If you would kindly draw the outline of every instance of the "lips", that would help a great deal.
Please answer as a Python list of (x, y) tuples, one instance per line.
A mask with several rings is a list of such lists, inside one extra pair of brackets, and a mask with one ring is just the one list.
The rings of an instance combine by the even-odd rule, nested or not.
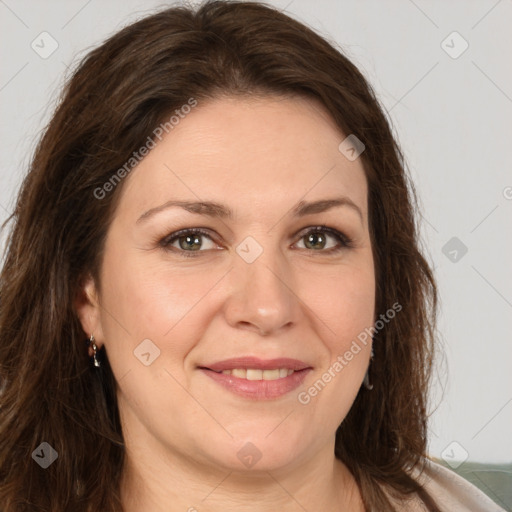
[(242, 369), (254, 369), (263, 370), (284, 369), (288, 369), (296, 371), (302, 370), (311, 367), (306, 363), (297, 359), (285, 358), (278, 358), (265, 360), (249, 356), (245, 357), (233, 358), (202, 366), (200, 367), (218, 372), (221, 372), (225, 370)]
[(245, 398), (260, 400), (276, 399), (288, 393), (302, 384), (306, 376), (313, 368), (306, 363), (297, 359), (283, 358), (264, 360), (253, 357), (243, 357), (230, 359), (199, 367), (202, 372), (229, 391)]

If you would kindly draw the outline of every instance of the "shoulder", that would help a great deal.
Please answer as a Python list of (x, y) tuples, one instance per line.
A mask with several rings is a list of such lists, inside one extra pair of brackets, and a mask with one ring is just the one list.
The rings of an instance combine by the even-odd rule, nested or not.
[[(506, 512), (475, 486), (451, 470), (429, 459), (424, 459), (424, 466), (421, 471), (416, 469), (411, 472), (411, 476), (418, 481), (434, 500), (442, 512)], [(394, 503), (398, 510), (420, 512), (426, 512), (427, 508), (422, 503), (418, 496), (406, 500)]]

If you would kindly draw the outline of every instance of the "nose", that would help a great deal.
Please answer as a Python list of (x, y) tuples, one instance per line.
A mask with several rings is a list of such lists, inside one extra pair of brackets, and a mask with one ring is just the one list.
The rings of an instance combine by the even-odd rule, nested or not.
[(225, 304), (225, 313), (227, 321), (232, 327), (255, 331), (263, 336), (274, 334), (297, 323), (300, 313), (300, 304), (292, 273), (277, 249), (273, 251), (265, 249), (259, 257), (251, 263), (246, 262), (243, 258), (236, 256), (233, 271), (229, 273), (232, 281), (231, 292)]

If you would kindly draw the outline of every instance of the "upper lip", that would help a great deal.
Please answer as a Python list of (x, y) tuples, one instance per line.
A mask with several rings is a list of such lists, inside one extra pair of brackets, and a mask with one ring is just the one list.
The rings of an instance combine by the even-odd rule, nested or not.
[(241, 369), (259, 369), (263, 370), (270, 369), (291, 369), (296, 371), (312, 367), (305, 362), (295, 359), (287, 358), (261, 359), (250, 356), (246, 357), (241, 357), (228, 359), (207, 365), (200, 366), (200, 368), (206, 368), (218, 372), (226, 370)]

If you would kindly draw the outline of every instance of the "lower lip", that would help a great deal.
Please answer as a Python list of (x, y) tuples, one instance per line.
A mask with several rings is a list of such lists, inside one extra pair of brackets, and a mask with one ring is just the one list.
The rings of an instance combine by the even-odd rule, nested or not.
[(295, 371), (289, 376), (273, 380), (257, 380), (253, 381), (201, 368), (201, 371), (233, 393), (246, 398), (261, 400), (268, 400), (278, 398), (292, 391), (301, 385), (311, 368)]

